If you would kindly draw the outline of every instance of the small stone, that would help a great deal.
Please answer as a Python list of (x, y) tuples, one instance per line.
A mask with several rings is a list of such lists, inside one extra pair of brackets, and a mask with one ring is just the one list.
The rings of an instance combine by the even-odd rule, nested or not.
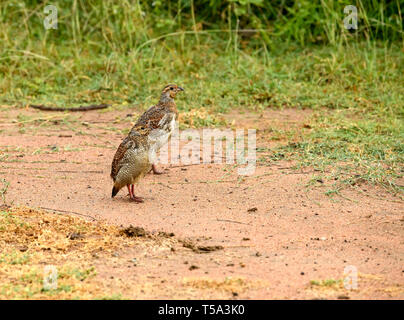
[(84, 236), (82, 234), (74, 232), (72, 232), (68, 234), (67, 237), (67, 238), (71, 240), (75, 240), (84, 238)]

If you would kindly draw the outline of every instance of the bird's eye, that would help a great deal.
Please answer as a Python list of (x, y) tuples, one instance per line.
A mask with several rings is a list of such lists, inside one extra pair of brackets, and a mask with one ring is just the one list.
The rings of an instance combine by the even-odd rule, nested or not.
[(171, 86), (170, 90), (174, 90), (173, 86), (172, 88)]

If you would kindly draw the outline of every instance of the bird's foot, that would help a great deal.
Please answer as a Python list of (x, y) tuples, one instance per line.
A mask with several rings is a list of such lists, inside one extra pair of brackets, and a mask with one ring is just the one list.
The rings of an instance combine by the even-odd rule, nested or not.
[(135, 196), (134, 191), (134, 186), (133, 184), (129, 185), (128, 183), (127, 188), (128, 186), (129, 195), (131, 200), (137, 203), (143, 203), (144, 201), (144, 199), (140, 197)]
[(159, 175), (163, 174), (164, 172), (157, 169), (156, 165), (154, 163), (152, 166), (152, 170), (154, 174)]
[(144, 199), (142, 197), (132, 196), (131, 199), (132, 200), (137, 203), (143, 203), (144, 201)]

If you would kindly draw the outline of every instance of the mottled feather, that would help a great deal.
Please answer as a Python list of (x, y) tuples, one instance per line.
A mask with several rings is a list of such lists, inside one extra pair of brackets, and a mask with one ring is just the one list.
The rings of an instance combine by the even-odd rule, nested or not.
[(138, 130), (132, 130), (126, 138), (122, 142), (119, 146), (114, 156), (111, 168), (111, 178), (115, 181), (117, 175), (119, 171), (123, 164), (122, 160), (126, 153), (130, 148), (138, 148), (140, 144), (144, 145), (147, 141), (147, 136), (150, 132), (150, 130), (144, 128), (140, 129)]
[(154, 156), (161, 146), (167, 142), (175, 127), (175, 120), (179, 117), (174, 100), (176, 94), (184, 89), (175, 85), (167, 85), (163, 90), (159, 101), (156, 105), (149, 108), (138, 120), (127, 136), (118, 147), (113, 159), (111, 169), (111, 177), (114, 181), (114, 185), (112, 191), (113, 198), (121, 188), (125, 185), (134, 184), (151, 169), (154, 160)]
[(175, 107), (175, 104), (171, 105), (163, 104), (160, 103), (150, 108), (144, 113), (141, 116), (137, 121), (134, 126), (133, 129), (137, 130), (137, 128), (146, 127), (152, 129), (157, 129), (159, 128), (159, 124), (162, 118), (168, 113), (174, 113), (178, 118), (178, 112)]

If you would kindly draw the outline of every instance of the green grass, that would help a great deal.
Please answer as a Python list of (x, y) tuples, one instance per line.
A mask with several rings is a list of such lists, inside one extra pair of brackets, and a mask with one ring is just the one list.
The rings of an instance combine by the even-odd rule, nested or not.
[[(84, 281), (88, 278), (94, 276), (94, 270), (92, 269), (81, 270), (76, 268), (74, 269), (67, 269), (58, 275), (58, 287), (55, 289), (47, 289), (43, 287), (43, 273), (41, 269), (36, 266), (12, 281), (0, 285), (0, 295), (13, 299), (24, 299), (48, 296), (46, 297), (58, 296), (64, 293), (74, 293), (79, 285), (75, 282), (79, 281), (79, 283)], [(106, 296), (105, 299), (120, 299), (120, 295), (116, 295)], [(20, 262), (11, 264), (22, 264)], [(68, 282), (68, 284), (63, 282)]]
[[(399, 2), (388, 5), (387, 16), (383, 17), (383, 9), (372, 2), (372, 11), (361, 11), (362, 27), (360, 36), (339, 29), (339, 17), (329, 1), (321, 1), (313, 7), (306, 1), (300, 14), (294, 6), (290, 9), (283, 27), (272, 32), (258, 32), (251, 37), (226, 30), (224, 25), (201, 21), (202, 17), (197, 15), (195, 22), (191, 18), (190, 6), (173, 5), (170, 10), (158, 3), (154, 9), (130, 5), (126, 0), (120, 5), (111, 4), (97, 5), (90, 1), (91, 11), (80, 0), (63, 5), (58, 30), (44, 30), (41, 21), (43, 14), (41, 5), (17, 5), (15, 1), (8, 1), (0, 6), (0, 104), (22, 107), (30, 103), (63, 106), (99, 103), (110, 103), (115, 110), (135, 106), (141, 111), (155, 103), (164, 84), (176, 82), (187, 90), (178, 100), (179, 109), (186, 117), (180, 128), (227, 125), (217, 115), (235, 109), (246, 112), (259, 112), (266, 109), (287, 107), (314, 109), (314, 114), (308, 127), (296, 132), (275, 130), (268, 139), (279, 140), (286, 136), (290, 142), (274, 150), (270, 158), (261, 159), (263, 164), (275, 160), (292, 159), (297, 161), (297, 166), (314, 166), (324, 178), (334, 182), (325, 192), (330, 195), (337, 194), (341, 188), (355, 185), (363, 181), (380, 185), (397, 194), (402, 193), (403, 187), (398, 180), (403, 176), (404, 114), (404, 58), (402, 20)], [(311, 25), (310, 34), (300, 34), (307, 22)], [(231, 11), (234, 15), (242, 6), (240, 1)], [(246, 22), (240, 17), (240, 23), (250, 28), (253, 21)], [(259, 6), (252, 11), (258, 17), (263, 9)], [(310, 12), (316, 14), (311, 22), (306, 21)], [(236, 29), (232, 15), (228, 25)], [(194, 110), (204, 111), (207, 116), (201, 117)], [(318, 36), (324, 37), (322, 41), (313, 41)], [(197, 28), (196, 23), (202, 23), (202, 30)], [(146, 10), (146, 16), (141, 16), (141, 10)], [(329, 24), (320, 27), (322, 20)], [(23, 113), (17, 121), (24, 121)], [(164, 25), (155, 25), (157, 20)], [(23, 22), (17, 19), (19, 13)], [(201, 2), (195, 1), (197, 7)]]
[[(297, 142), (291, 142), (274, 150), (270, 157), (275, 160), (282, 159), (294, 159), (298, 161), (296, 167), (312, 166), (316, 171), (321, 172), (321, 176), (316, 175), (311, 183), (324, 179), (333, 182), (326, 194), (331, 195), (338, 194), (340, 190), (346, 186), (355, 186), (367, 182), (383, 186), (387, 190), (402, 196), (403, 186), (394, 182), (403, 176), (404, 150), (404, 121), (393, 114), (383, 114), (379, 112), (369, 112), (365, 116), (350, 109), (346, 110), (337, 110), (330, 112), (318, 112), (312, 119), (309, 132), (301, 133), (301, 139)], [(261, 160), (268, 161), (268, 157)]]
[[(6, 202), (6, 194), (10, 184), (6, 179), (2, 178), (0, 181), (1, 182), (0, 195), (3, 204), (7, 203)], [(3, 158), (0, 158), (0, 163), (2, 159)]]
[(94, 299), (97, 300), (124, 300), (123, 296), (121, 295), (123, 294), (118, 293), (116, 294), (115, 294), (108, 296), (102, 296)]
[(0, 257), (0, 263), (3, 263), (13, 265), (20, 265), (27, 264), (30, 260), (30, 256), (27, 254), (22, 254), (22, 253), (18, 251), (15, 251), (10, 254), (1, 254)]
[(310, 281), (310, 285), (314, 286), (329, 287), (333, 287), (341, 285), (343, 282), (343, 280), (339, 279), (338, 280), (332, 279), (326, 279), (324, 280), (312, 280)]

